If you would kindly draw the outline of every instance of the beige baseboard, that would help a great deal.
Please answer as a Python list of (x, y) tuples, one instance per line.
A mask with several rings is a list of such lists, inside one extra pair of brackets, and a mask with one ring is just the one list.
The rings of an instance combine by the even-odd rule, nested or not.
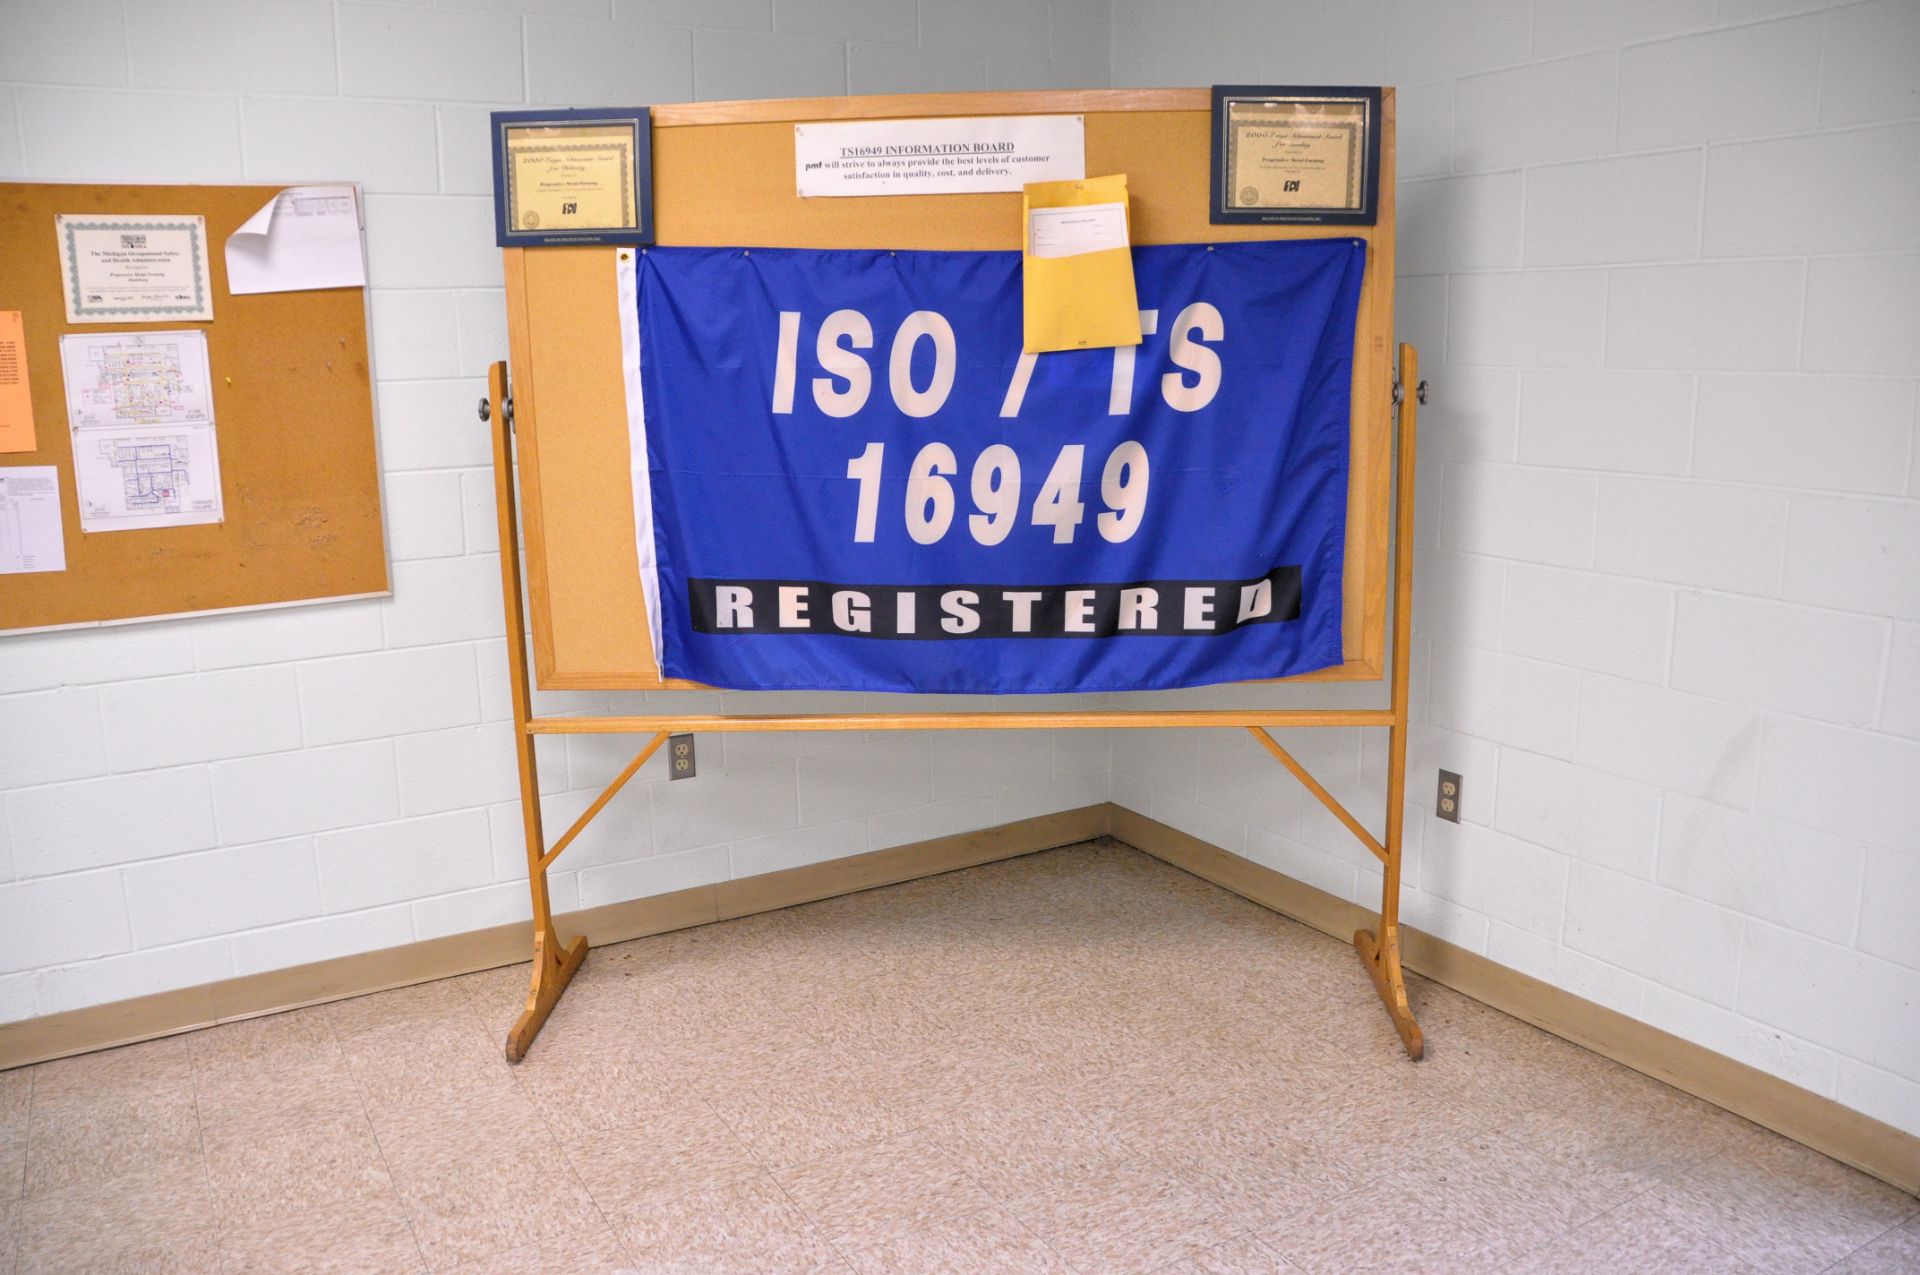
[[(514, 923), (367, 953), (362, 953), (0, 1025), (0, 1070), (183, 1032), (207, 1026), (528, 961), (532, 944), (530, 923)], [(1112, 807), (1103, 803), (975, 831), (566, 914), (556, 919), (564, 936), (585, 935), (593, 947), (901, 882), (1084, 841), (1107, 833)]]
[[(781, 908), (1014, 857), (1107, 835), (1347, 943), (1373, 913), (1119, 805), (1104, 803), (953, 836), (572, 913), (559, 918), (563, 935), (583, 934), (596, 946)], [(1806, 1090), (1434, 937), (1403, 927), (1403, 959), (1410, 970), (1781, 1133), (1909, 1192), (1920, 1192), (1920, 1139)], [(1, 1025), (0, 1069), (525, 961), (532, 945), (530, 927), (522, 922)]]
[[(1405, 967), (1490, 1006), (1674, 1086), (1833, 1157), (1909, 1193), (1920, 1193), (1920, 1139), (1815, 1093), (1497, 963), (1480, 954), (1403, 926), (1402, 957)], [(1114, 806), (1110, 836), (1347, 943), (1359, 928), (1372, 928), (1376, 914), (1123, 807)]]

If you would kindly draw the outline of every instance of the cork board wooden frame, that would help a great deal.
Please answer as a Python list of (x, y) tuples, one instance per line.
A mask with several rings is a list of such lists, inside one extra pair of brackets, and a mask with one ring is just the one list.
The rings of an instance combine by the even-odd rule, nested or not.
[[(128, 620), (381, 594), (389, 589), (373, 416), (364, 289), (352, 288), (238, 296), (228, 294), (223, 250), (227, 237), (285, 186), (149, 186), (0, 183), (0, 310), (22, 311), (38, 451), (0, 454), (0, 466), (51, 465), (58, 468), (67, 570), (0, 576), (0, 632)], [(80, 526), (59, 345), (62, 333), (192, 329), (207, 332), (225, 514), (221, 524), (83, 534)], [(215, 320), (70, 325), (66, 322), (54, 228), (58, 214), (182, 213), (205, 216)]]
[[(1356, 327), (1342, 665), (1286, 680), (1377, 680), (1384, 676), (1389, 575), (1394, 261), (1394, 92), (1383, 90), (1379, 219), (1375, 226), (1213, 225), (1209, 222), (1210, 91), (1200, 88), (939, 94), (704, 103), (653, 107), (656, 237), (664, 245), (1017, 250), (1020, 245), (1020, 194), (800, 199), (794, 190), (793, 123), (822, 120), (1043, 113), (1084, 114), (1088, 173), (1128, 175), (1134, 240), (1145, 244), (1339, 236), (1367, 240), (1368, 258)], [(635, 546), (613, 256), (620, 248), (504, 249), (523, 528), (536, 679), (542, 689), (692, 689), (696, 684), (661, 679), (652, 654)]]

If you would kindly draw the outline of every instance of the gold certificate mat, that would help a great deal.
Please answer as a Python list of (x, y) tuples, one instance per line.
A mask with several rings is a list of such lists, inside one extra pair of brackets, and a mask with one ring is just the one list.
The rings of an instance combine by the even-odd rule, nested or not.
[(1364, 106), (1348, 103), (1331, 103), (1321, 110), (1293, 109), (1301, 104), (1241, 101), (1229, 103), (1227, 127), (1228, 165), (1233, 206), (1244, 208), (1337, 208), (1356, 212), (1361, 204), (1364, 149)]
[(510, 127), (505, 131), (510, 224), (517, 229), (630, 229), (638, 225), (633, 177), (636, 147), (631, 126), (614, 124), (582, 127)]

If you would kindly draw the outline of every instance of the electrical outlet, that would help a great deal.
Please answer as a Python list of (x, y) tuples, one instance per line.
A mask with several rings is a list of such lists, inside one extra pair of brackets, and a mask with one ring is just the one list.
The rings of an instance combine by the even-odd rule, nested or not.
[(1457, 824), (1460, 820), (1459, 814), (1462, 780), (1460, 774), (1439, 769), (1438, 776), (1436, 815), (1440, 818)]
[(669, 737), (669, 780), (689, 779), (696, 775), (696, 758), (693, 734), (677, 734)]

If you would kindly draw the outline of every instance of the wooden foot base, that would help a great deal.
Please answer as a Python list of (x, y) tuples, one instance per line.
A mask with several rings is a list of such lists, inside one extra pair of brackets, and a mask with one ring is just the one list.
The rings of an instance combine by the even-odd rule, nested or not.
[(1424, 1052), (1423, 1035), (1410, 1010), (1400, 962), (1396, 929), (1388, 928), (1384, 944), (1369, 930), (1356, 931), (1354, 944), (1399, 1035), (1410, 1059), (1419, 1060)]
[(536, 933), (532, 979), (526, 1008), (506, 1037), (505, 1056), (511, 1064), (522, 1060), (587, 953), (588, 945), (584, 936), (578, 937), (569, 947), (561, 948), (551, 930)]

